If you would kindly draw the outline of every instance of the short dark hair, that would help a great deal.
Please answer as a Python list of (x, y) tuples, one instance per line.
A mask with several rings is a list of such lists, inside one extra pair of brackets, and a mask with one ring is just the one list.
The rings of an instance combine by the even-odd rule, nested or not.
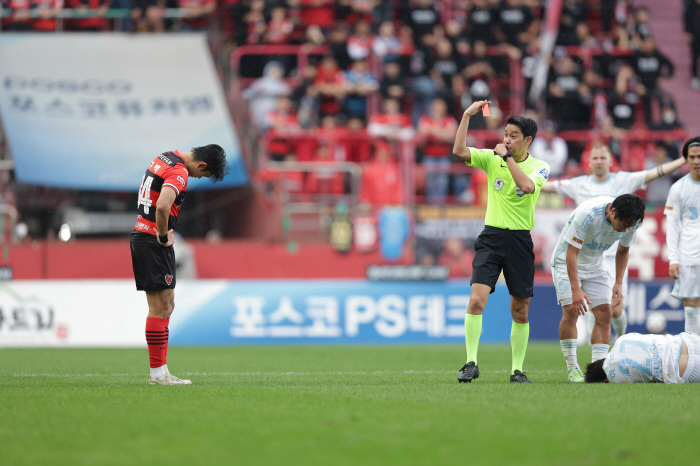
[(682, 153), (683, 157), (687, 160), (688, 156), (688, 150), (690, 145), (696, 143), (700, 143), (700, 136), (697, 136), (686, 141), (682, 149)]
[(631, 226), (638, 226), (643, 222), (645, 213), (645, 205), (643, 200), (636, 194), (624, 194), (616, 197), (612, 204), (612, 208), (615, 209), (615, 218), (624, 222)]
[(210, 144), (205, 146), (196, 147), (192, 149), (193, 155), (193, 159), (196, 161), (206, 162), (207, 166), (206, 170), (212, 174), (208, 177), (212, 182), (222, 181), (225, 175), (229, 173), (229, 169), (226, 158), (226, 154), (223, 148), (216, 144)]
[(603, 369), (603, 365), (606, 358), (592, 362), (587, 365), (584, 375), (584, 379), (586, 383), (603, 383), (607, 379), (607, 375)]
[(537, 123), (533, 120), (529, 118), (525, 117), (517, 116), (511, 116), (506, 119), (506, 125), (511, 124), (519, 127), (522, 132), (524, 137), (532, 137), (532, 141), (534, 141), (538, 128)]

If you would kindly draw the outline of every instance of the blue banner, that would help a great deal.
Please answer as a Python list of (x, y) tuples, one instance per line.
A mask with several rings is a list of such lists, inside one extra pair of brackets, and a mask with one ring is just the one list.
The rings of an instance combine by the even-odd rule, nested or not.
[[(370, 282), (362, 280), (314, 281), (219, 281), (205, 285), (201, 282), (179, 282), (176, 294), (176, 308), (170, 327), (170, 342), (177, 345), (326, 344), (369, 344), (460, 343), (464, 341), (464, 318), (470, 298), (469, 281), (429, 282)], [(634, 283), (630, 284), (629, 309), (629, 332), (648, 333), (645, 324), (648, 313), (662, 312), (668, 321), (666, 333), (683, 332), (683, 314), (681, 302), (670, 297), (671, 282)], [(536, 285), (530, 307), (531, 340), (557, 340), (561, 313), (553, 285)], [(499, 283), (489, 299), (483, 318), (482, 343), (508, 343), (511, 329), (510, 298), (506, 285)]]

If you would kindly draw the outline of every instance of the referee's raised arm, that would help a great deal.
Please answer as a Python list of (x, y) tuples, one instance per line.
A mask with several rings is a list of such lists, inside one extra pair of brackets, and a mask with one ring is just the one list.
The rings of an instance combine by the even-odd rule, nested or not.
[(491, 101), (485, 100), (481, 101), (474, 101), (464, 112), (457, 131), (453, 151), (453, 155), (468, 163), (472, 162), (470, 152), (466, 145), (466, 138), (469, 122), (471, 117), (481, 110), (483, 106), (491, 103)]

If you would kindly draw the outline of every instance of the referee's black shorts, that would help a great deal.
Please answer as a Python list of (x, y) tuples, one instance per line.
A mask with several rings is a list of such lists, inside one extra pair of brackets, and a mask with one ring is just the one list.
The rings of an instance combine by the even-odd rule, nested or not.
[(157, 241), (154, 235), (136, 232), (132, 234), (130, 245), (133, 269), (137, 290), (150, 291), (157, 291), (167, 289), (174, 289), (176, 284), (176, 266), (174, 250), (173, 246), (165, 247), (160, 245)]
[(476, 283), (487, 285), (491, 287), (491, 293), (495, 292), (495, 286), (501, 272), (503, 272), (510, 295), (517, 297), (533, 297), (534, 271), (534, 255), (532, 239), (529, 230), (506, 230), (490, 226), (486, 226), (474, 244), (476, 253), (473, 262), (473, 273), (471, 281), (472, 285)]

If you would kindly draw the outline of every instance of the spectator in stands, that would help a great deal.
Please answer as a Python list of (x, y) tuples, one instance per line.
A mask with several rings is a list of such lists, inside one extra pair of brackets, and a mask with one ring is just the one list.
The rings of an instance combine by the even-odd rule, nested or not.
[(351, 60), (355, 60), (366, 59), (371, 53), (374, 36), (371, 32), (370, 23), (361, 19), (354, 25), (354, 32), (348, 39), (347, 44), (348, 54)]
[(660, 106), (664, 98), (662, 84), (664, 80), (672, 77), (674, 72), (674, 67), (671, 61), (657, 49), (653, 37), (649, 36), (642, 39), (639, 45), (639, 50), (635, 52), (633, 58), (634, 68), (641, 84), (639, 92), (642, 96), (647, 121), (647, 125), (652, 123), (652, 98), (656, 99)]
[(294, 152), (294, 135), (299, 132), (301, 128), (297, 117), (294, 113), (292, 100), (287, 95), (283, 95), (278, 98), (276, 108), (267, 113), (265, 125), (268, 129), (269, 138), (267, 146), (267, 152), (271, 160), (276, 161), (280, 161), (284, 160), (286, 156)]
[(346, 131), (341, 140), (345, 150), (346, 160), (357, 163), (363, 163), (370, 159), (371, 155), (369, 136), (365, 126), (365, 122), (363, 118), (357, 117), (347, 119)]
[(382, 99), (393, 98), (401, 102), (403, 101), (405, 95), (406, 81), (401, 71), (400, 64), (396, 61), (388, 61), (384, 67), (384, 72), (379, 89)]
[(32, 25), (31, 14), (31, 10), (32, 2), (29, 0), (2, 0), (0, 6), (4, 9), (10, 10), (9, 12), (9, 16), (3, 17), (1, 22), (3, 31), (26, 31), (30, 30)]
[(465, 67), (465, 62), (459, 57), (454, 54), (451, 42), (446, 38), (441, 38), (436, 42), (435, 54), (430, 72), (432, 80), (436, 84), (438, 95), (447, 102), (450, 113), (454, 113), (454, 103), (456, 95), (461, 95), (464, 90), (464, 83), (460, 71)]
[(431, 75), (431, 71), (433, 67), (433, 47), (435, 44), (435, 38), (431, 33), (427, 33), (420, 36), (419, 42), (416, 47), (410, 58), (410, 66), (411, 76), (413, 77), (411, 90), (413, 99), (412, 104), (411, 119), (416, 125), (421, 115), (427, 112), (430, 102), (437, 96), (438, 90), (436, 84), (433, 80)]
[(448, 114), (448, 107), (445, 101), (441, 99), (435, 99), (431, 104), (429, 113), (421, 116), (418, 124), (417, 133), (423, 154), (422, 164), (426, 173), (426, 193), (429, 203), (443, 203), (448, 192), (450, 175), (448, 171), (452, 146), (457, 129), (457, 123), (454, 117)]
[(344, 73), (344, 90), (345, 96), (344, 105), (344, 112), (347, 117), (364, 117), (367, 113), (367, 100), (368, 96), (375, 93), (379, 89), (379, 84), (377, 80), (368, 70), (368, 64), (366, 59), (356, 59), (349, 70)]
[(284, 73), (284, 69), (280, 63), (276, 61), (271, 61), (265, 65), (262, 77), (253, 82), (250, 86), (243, 91), (243, 96), (248, 102), (252, 120), (259, 131), (265, 131), (267, 127), (266, 115), (276, 107), (279, 96), (290, 96), (292, 89), (283, 79)]
[(582, 47), (589, 47), (594, 48), (600, 46), (600, 42), (591, 34), (589, 26), (586, 22), (581, 22), (576, 25), (575, 34), (575, 43), (574, 45)]
[(530, 150), (535, 157), (548, 163), (550, 168), (550, 176), (557, 177), (562, 176), (568, 159), (568, 147), (566, 142), (562, 138), (557, 136), (556, 125), (553, 121), (545, 121), (542, 126), (542, 131), (531, 145)]
[(188, 17), (181, 19), (181, 29), (188, 31), (205, 31), (209, 29), (210, 25), (210, 20), (216, 9), (216, 0), (178, 0), (178, 6), (186, 11)]
[(587, 84), (582, 82), (580, 68), (571, 56), (565, 55), (556, 62), (555, 67), (551, 70), (548, 88), (548, 99), (554, 114), (554, 120), (560, 130), (582, 130), (587, 128), (590, 122), (591, 114), (592, 96), (591, 91)]
[(265, 35), (265, 42), (271, 44), (285, 44), (289, 43), (291, 35), (294, 29), (294, 23), (287, 15), (287, 10), (283, 5), (277, 5), (272, 10), (270, 20), (267, 24)]
[(267, 26), (265, 14), (265, 4), (264, 0), (251, 0), (249, 10), (244, 14), (243, 23), (246, 33), (245, 43), (253, 45), (262, 43)]
[(335, 169), (332, 163), (332, 155), (330, 146), (327, 144), (319, 144), (316, 153), (314, 161), (324, 163), (317, 169), (307, 173), (304, 191), (311, 194), (340, 194), (344, 193), (344, 173)]
[(331, 53), (335, 58), (339, 68), (342, 70), (348, 69), (352, 60), (349, 54), (348, 50), (349, 30), (347, 26), (343, 24), (341, 24), (330, 32), (329, 35), (330, 42), (329, 43)]
[(377, 36), (374, 37), (372, 44), (372, 50), (374, 54), (385, 62), (386, 62), (398, 59), (399, 54), (401, 50), (401, 45), (395, 34), (395, 29), (392, 21), (385, 21), (380, 24)]
[(72, 8), (79, 14), (93, 9), (96, 16), (78, 19), (69, 19), (65, 20), (65, 29), (77, 31), (100, 31), (108, 27), (107, 21), (104, 17), (111, 4), (110, 0), (67, 0), (66, 6)]
[(318, 126), (320, 102), (320, 92), (315, 83), (317, 75), (317, 68), (312, 65), (307, 65), (302, 71), (302, 81), (292, 93), (292, 98), (298, 110), (297, 114), (299, 122), (302, 128), (307, 129)]
[(471, 44), (464, 28), (456, 19), (453, 18), (448, 20), (445, 26), (445, 36), (450, 42), (455, 52), (458, 56), (465, 57), (471, 53)]
[(634, 71), (627, 65), (620, 66), (614, 86), (610, 92), (608, 107), (613, 126), (617, 128), (626, 129), (631, 129), (636, 120), (635, 113), (635, 107), (638, 101), (638, 94), (635, 92)]
[(522, 0), (506, 0), (500, 6), (498, 14), (498, 19), (497, 23), (499, 28), (501, 40), (513, 46), (520, 48), (528, 44), (527, 30), (535, 18), (529, 8), (523, 4)]
[(383, 101), (383, 113), (376, 114), (371, 117), (368, 127), (369, 134), (373, 136), (383, 137), (391, 142), (402, 140), (409, 140), (414, 136), (415, 132), (409, 117), (400, 112), (400, 104), (396, 99), (390, 98)]
[(315, 25), (325, 29), (331, 28), (333, 24), (335, 15), (334, 10), (334, 0), (301, 0), (302, 9), (301, 12), (302, 23), (304, 26)]
[(360, 202), (374, 206), (395, 205), (403, 204), (404, 200), (404, 191), (399, 166), (394, 157), (392, 146), (384, 141), (380, 140), (375, 144), (374, 151), (374, 157), (363, 166), (360, 188)]
[(433, 0), (416, 0), (413, 7), (409, 7), (405, 13), (404, 22), (412, 29), (414, 40), (421, 37), (426, 34), (432, 34), (434, 27), (440, 23), (440, 16), (433, 4)]
[(650, 13), (648, 8), (644, 6), (640, 6), (634, 10), (634, 22), (632, 34), (633, 39), (639, 49), (639, 45), (644, 38), (648, 37), (652, 37), (652, 33), (650, 25)]
[(131, 0), (131, 17), (135, 31), (140, 32), (163, 32), (164, 28), (163, 18), (165, 13), (164, 9), (161, 5), (160, 0)]
[(32, 2), (33, 10), (35, 10), (38, 15), (32, 22), (31, 30), (35, 31), (56, 31), (56, 16), (63, 7), (63, 0), (36, 0)]
[(502, 71), (501, 67), (502, 63), (488, 55), (486, 42), (480, 40), (473, 42), (472, 55), (467, 64), (462, 70), (462, 76), (470, 86), (475, 80), (480, 80), (487, 82), (497, 77), (498, 72)]
[(468, 25), (467, 29), (471, 43), (473, 44), (477, 41), (481, 41), (488, 45), (496, 45), (498, 41), (495, 36), (494, 29), (498, 19), (498, 10), (487, 0), (473, 0), (471, 8), (468, 13)]
[(580, 45), (577, 39), (577, 28), (579, 24), (586, 24), (588, 9), (586, 2), (582, 0), (565, 0), (563, 5), (556, 44), (564, 46), (575, 46)]
[(700, 57), (700, 0), (692, 0), (685, 3), (686, 5), (684, 26), (686, 39), (690, 46), (691, 52), (691, 85), (694, 90), (700, 91), (700, 78), (698, 78), (698, 60)]
[(324, 145), (328, 146), (331, 159), (337, 161), (346, 161), (345, 146), (341, 144), (340, 140), (346, 133), (345, 128), (338, 126), (336, 115), (326, 115), (321, 120), (321, 124), (313, 134), (317, 145)]
[(342, 108), (341, 104), (345, 94), (344, 78), (342, 72), (338, 67), (336, 60), (332, 55), (326, 55), (323, 59), (319, 67), (315, 85), (319, 90), (321, 95), (320, 115), (335, 114), (340, 112)]

